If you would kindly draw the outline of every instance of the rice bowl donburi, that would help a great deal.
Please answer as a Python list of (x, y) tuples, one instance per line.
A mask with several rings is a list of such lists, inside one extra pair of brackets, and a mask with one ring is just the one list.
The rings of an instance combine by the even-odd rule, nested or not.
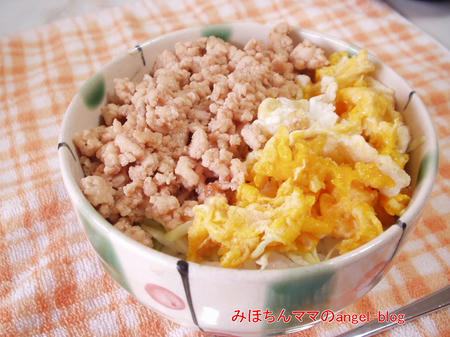
[(326, 55), (324, 51), (306, 39), (294, 46), (287, 24), (281, 24), (271, 31), (268, 46), (257, 40), (250, 40), (242, 49), (213, 36), (176, 44), (173, 51), (167, 50), (158, 56), (152, 71), (139, 84), (125, 78), (115, 80), (115, 94), (102, 110), (103, 125), (78, 133), (74, 139), (86, 177), (80, 180), (82, 191), (94, 207), (118, 229), (145, 245), (197, 262), (231, 268), (280, 268), (314, 263), (353, 250), (375, 238), (403, 212), (410, 199), (408, 189), (410, 178), (404, 169), (408, 159), (409, 131), (396, 107), (393, 91), (372, 77), (375, 67), (364, 49), (355, 56), (345, 51)]

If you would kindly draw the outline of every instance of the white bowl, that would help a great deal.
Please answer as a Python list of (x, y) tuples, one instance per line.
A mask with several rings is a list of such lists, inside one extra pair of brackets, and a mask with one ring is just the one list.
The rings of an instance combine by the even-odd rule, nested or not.
[[(292, 311), (323, 310), (328, 309), (337, 311), (357, 301), (379, 282), (388, 269), (406, 236), (410, 232), (424, 207), (436, 177), (438, 162), (438, 148), (436, 135), (429, 115), (421, 99), (401, 77), (385, 64), (371, 55), (377, 67), (376, 78), (395, 90), (397, 109), (402, 112), (413, 139), (424, 137), (424, 142), (412, 152), (407, 169), (412, 178), (413, 194), (409, 206), (396, 223), (375, 239), (350, 253), (310, 266), (279, 270), (233, 270), (201, 265), (172, 257), (142, 245), (117, 230), (100, 215), (84, 196), (79, 186), (79, 182), (83, 175), (75, 147), (72, 140), (75, 133), (98, 125), (101, 106), (105, 105), (107, 94), (113, 94), (113, 79), (127, 77), (137, 82), (150, 71), (157, 55), (165, 49), (172, 49), (177, 41), (187, 41), (213, 34), (242, 46), (251, 38), (267, 41), (271, 27), (254, 23), (233, 23), (191, 28), (161, 36), (136, 47), (107, 65), (86, 82), (69, 106), (64, 119), (58, 145), (60, 165), (65, 185), (76, 211), (94, 248), (97, 252), (106, 270), (126, 289), (142, 303), (179, 324), (196, 327), (204, 331), (243, 336), (275, 335), (297, 331), (317, 323), (305, 317), (302, 323), (292, 315)], [(356, 53), (360, 48), (352, 44), (309, 30), (295, 29), (296, 38), (307, 38), (327, 52), (349, 50)], [(291, 316), (290, 322), (272, 322), (272, 315), (276, 320), (283, 309), (286, 316)], [(249, 311), (252, 317), (257, 317), (257, 310), (261, 312), (260, 321), (255, 322), (247, 318)], [(246, 314), (246, 319), (234, 319), (237, 310)]]

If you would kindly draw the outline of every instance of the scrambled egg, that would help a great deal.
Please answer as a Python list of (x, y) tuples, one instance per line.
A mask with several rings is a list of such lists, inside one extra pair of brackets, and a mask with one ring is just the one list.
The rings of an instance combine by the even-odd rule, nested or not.
[(188, 259), (195, 261), (218, 258), (222, 267), (235, 268), (250, 260), (265, 259), (272, 251), (295, 257), (315, 251), (320, 240), (330, 236), (338, 242), (336, 248), (341, 255), (366, 243), (382, 233), (384, 226), (394, 222), (394, 218), (403, 212), (409, 201), (409, 196), (401, 191), (410, 184), (410, 176), (403, 170), (409, 156), (405, 153), (409, 140), (409, 134), (400, 114), (396, 111), (393, 92), (371, 77), (375, 67), (364, 50), (351, 59), (347, 53), (336, 53), (330, 56), (330, 66), (316, 70), (316, 83), (302, 82), (303, 99), (269, 98), (261, 103), (255, 123), (269, 138), (264, 147), (249, 156), (246, 182), (239, 187), (234, 204), (229, 204), (226, 198), (217, 196), (208, 199), (206, 204), (195, 206), (193, 223), (188, 232), (189, 248)]

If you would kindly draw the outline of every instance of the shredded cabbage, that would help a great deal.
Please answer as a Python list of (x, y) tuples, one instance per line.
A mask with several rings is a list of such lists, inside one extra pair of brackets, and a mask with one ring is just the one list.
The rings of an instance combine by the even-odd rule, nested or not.
[(187, 239), (183, 240), (182, 237), (175, 241), (172, 241), (167, 238), (167, 234), (161, 230), (155, 228), (151, 225), (144, 223), (141, 227), (147, 232), (151, 234), (153, 238), (161, 244), (170, 251), (171, 251), (177, 254), (183, 254), (183, 256), (187, 255), (188, 248)]
[(165, 234), (165, 238), (169, 241), (173, 242), (187, 235), (189, 229), (193, 222), (194, 221), (188, 221), (178, 226), (174, 229), (170, 231)]

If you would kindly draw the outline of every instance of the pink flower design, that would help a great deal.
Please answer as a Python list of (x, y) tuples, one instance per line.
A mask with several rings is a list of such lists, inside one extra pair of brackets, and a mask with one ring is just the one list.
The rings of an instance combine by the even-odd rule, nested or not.
[(182, 310), (185, 308), (185, 304), (183, 300), (178, 296), (169, 290), (165, 288), (155, 284), (147, 283), (145, 289), (150, 296), (157, 302), (162, 305), (168, 308), (176, 310)]

